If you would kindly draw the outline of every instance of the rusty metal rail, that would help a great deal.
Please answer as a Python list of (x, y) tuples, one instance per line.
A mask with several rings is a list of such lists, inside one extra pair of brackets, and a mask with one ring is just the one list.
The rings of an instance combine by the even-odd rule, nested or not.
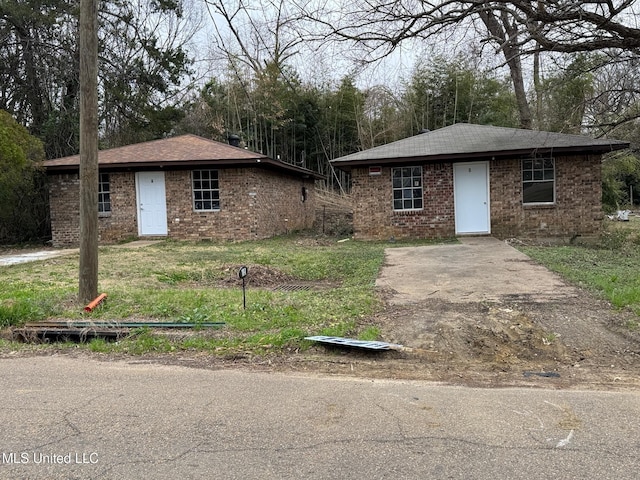
[(133, 330), (140, 328), (165, 329), (176, 329), (219, 328), (224, 326), (225, 322), (192, 323), (166, 322), (107, 322), (101, 321), (97, 322), (77, 321), (49, 321), (28, 323), (12, 330), (13, 338), (20, 341), (30, 342), (39, 341), (73, 341), (84, 342), (96, 338), (101, 338), (111, 340), (117, 340), (131, 334)]

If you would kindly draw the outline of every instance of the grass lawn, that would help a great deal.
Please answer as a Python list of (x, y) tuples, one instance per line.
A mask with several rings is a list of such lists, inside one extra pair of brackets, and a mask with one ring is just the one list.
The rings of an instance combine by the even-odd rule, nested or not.
[[(363, 320), (382, 307), (374, 292), (375, 279), (381, 266), (386, 243), (322, 240), (301, 236), (289, 236), (260, 241), (237, 243), (195, 243), (168, 241), (138, 249), (115, 246), (100, 247), (99, 292), (107, 293), (108, 299), (92, 313), (86, 313), (76, 299), (78, 288), (78, 255), (0, 268), (0, 327), (16, 326), (28, 321), (40, 321), (48, 319), (117, 321), (226, 322), (226, 327), (216, 331), (202, 330), (177, 340), (142, 329), (127, 339), (113, 343), (95, 339), (86, 347), (93, 350), (137, 353), (196, 349), (224, 353), (241, 350), (257, 353), (272, 350), (304, 347), (303, 337), (309, 335), (349, 336), (370, 340), (378, 336), (379, 332), (375, 325), (367, 325)], [(247, 308), (243, 310), (241, 281), (236, 274), (242, 265), (248, 265)], [(310, 286), (311, 290), (281, 291), (273, 288), (280, 284), (302, 284)]]
[[(629, 222), (609, 222), (599, 244), (591, 246), (535, 246), (519, 247), (522, 251), (550, 269), (558, 273), (572, 282), (596, 292), (600, 294), (618, 308), (629, 308), (640, 316), (640, 217), (632, 216)], [(637, 328), (637, 324), (629, 326)]]
[[(405, 246), (429, 243), (340, 242), (301, 236), (289, 236), (260, 241), (237, 243), (184, 242), (166, 241), (139, 249), (122, 246), (100, 247), (99, 291), (108, 293), (107, 301), (90, 314), (76, 300), (78, 289), (78, 254), (0, 268), (0, 328), (49, 319), (95, 321), (157, 321), (198, 323), (225, 322), (227, 326), (216, 330), (196, 330), (195, 334), (170, 337), (141, 328), (128, 338), (117, 342), (95, 340), (86, 345), (58, 344), (57, 348), (84, 348), (104, 352), (138, 353), (194, 350), (233, 355), (238, 352), (262, 353), (306, 347), (302, 337), (310, 335), (336, 335), (370, 340), (378, 338), (380, 329), (366, 320), (382, 307), (373, 287), (383, 261), (384, 249), (391, 246)], [(597, 292), (620, 308), (630, 308), (640, 316), (640, 218), (633, 216), (630, 222), (610, 222), (598, 246), (522, 246), (522, 251), (572, 282)], [(247, 309), (243, 310), (241, 282), (236, 274), (242, 265), (248, 265)], [(8, 340), (0, 340), (0, 350), (27, 348)], [(307, 285), (309, 290), (277, 290), (278, 285)]]

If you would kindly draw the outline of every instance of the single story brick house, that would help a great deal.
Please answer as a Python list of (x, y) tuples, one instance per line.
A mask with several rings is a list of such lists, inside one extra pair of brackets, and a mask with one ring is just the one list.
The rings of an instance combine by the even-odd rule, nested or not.
[[(99, 170), (98, 217), (100, 242), (110, 243), (132, 238), (167, 238), (189, 240), (229, 240), (236, 241), (263, 238), (312, 227), (315, 213), (315, 180), (323, 177), (313, 171), (293, 165), (244, 149), (192, 135), (169, 138), (100, 151), (98, 156)], [(53, 246), (71, 246), (79, 244), (79, 155), (44, 161), (49, 181), (49, 188), (52, 240)]]
[(601, 158), (604, 153), (628, 148), (628, 142), (538, 131), (467, 124), (460, 123), (332, 160), (331, 165), (351, 173), (352, 184), (354, 236), (358, 239), (419, 238), (444, 238), (459, 235), (492, 235), (502, 238), (514, 237), (535, 238), (590, 236), (600, 232), (603, 215), (601, 201)]

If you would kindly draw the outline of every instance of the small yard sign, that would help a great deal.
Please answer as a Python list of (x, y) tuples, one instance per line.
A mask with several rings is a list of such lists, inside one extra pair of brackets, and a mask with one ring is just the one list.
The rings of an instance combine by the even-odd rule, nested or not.
[(249, 269), (245, 266), (242, 266), (239, 271), (238, 274), (239, 278), (245, 280), (243, 279), (247, 276), (248, 270)]
[(248, 274), (248, 269), (246, 266), (242, 266), (239, 271), (238, 274), (239, 278), (242, 279), (243, 299), (243, 309), (247, 310), (246, 309), (246, 278)]

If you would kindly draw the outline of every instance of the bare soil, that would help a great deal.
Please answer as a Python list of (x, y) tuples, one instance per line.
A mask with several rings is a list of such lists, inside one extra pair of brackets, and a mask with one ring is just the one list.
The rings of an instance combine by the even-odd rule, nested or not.
[(426, 380), (449, 384), (483, 387), (529, 386), (533, 387), (616, 390), (640, 389), (640, 331), (629, 327), (639, 318), (630, 311), (616, 311), (606, 302), (587, 292), (577, 289), (578, 293), (562, 301), (529, 301), (526, 297), (500, 302), (450, 303), (437, 298), (407, 305), (391, 304), (395, 292), (380, 289), (379, 293), (387, 307), (375, 316), (362, 321), (381, 327), (384, 341), (401, 344), (405, 347), (399, 351), (373, 352), (316, 345), (307, 350), (262, 356), (239, 352), (221, 358), (202, 353), (142, 357), (135, 361), (168, 363), (200, 368), (238, 368), (278, 372), (339, 375), (381, 379)]
[[(632, 312), (615, 312), (610, 305), (581, 290), (578, 295), (561, 302), (530, 302), (525, 299), (509, 302), (450, 303), (436, 299), (409, 305), (389, 306), (374, 320), (383, 326), (383, 335), (388, 341), (409, 346), (406, 351), (391, 355), (377, 362), (377, 369), (384, 370), (381, 363), (386, 361), (388, 377), (429, 379), (449, 383), (481, 386), (532, 385), (589, 388), (637, 388), (640, 384), (640, 332), (629, 328), (637, 318)], [(371, 364), (369, 374), (377, 374)]]
[[(615, 311), (607, 303), (584, 291), (579, 296), (562, 303), (517, 302), (496, 304), (480, 303), (448, 303), (441, 300), (430, 300), (410, 305), (388, 305), (381, 313), (364, 321), (382, 327), (384, 341), (403, 344), (405, 348), (399, 351), (373, 352), (316, 345), (307, 350), (261, 356), (240, 352), (223, 357), (202, 353), (186, 353), (129, 357), (88, 353), (84, 351), (64, 352), (76, 356), (89, 356), (103, 360), (127, 360), (135, 362), (173, 364), (198, 368), (223, 369), (234, 368), (291, 373), (339, 375), (381, 379), (425, 380), (448, 384), (484, 387), (526, 386), (565, 389), (627, 390), (640, 388), (640, 332), (628, 328), (628, 321), (638, 321), (633, 312)], [(389, 297), (389, 291), (379, 292), (384, 297)]]
[[(558, 295), (531, 295), (523, 293), (473, 301), (448, 301), (446, 297), (427, 294), (418, 302), (398, 302), (400, 293), (384, 285), (377, 290), (386, 307), (374, 317), (360, 320), (361, 325), (371, 324), (381, 328), (383, 340), (404, 345), (399, 351), (373, 352), (316, 345), (304, 351), (293, 350), (279, 354), (256, 356), (248, 352), (238, 352), (224, 357), (201, 353), (183, 353), (125, 358), (135, 362), (168, 363), (200, 368), (238, 368), (291, 373), (342, 375), (375, 378), (433, 381), (450, 384), (485, 387), (526, 386), (552, 388), (600, 389), (640, 389), (640, 332), (637, 315), (629, 311), (613, 309), (609, 303), (580, 288), (558, 285)], [(251, 264), (252, 287), (273, 288), (285, 284), (300, 284), (300, 280), (270, 268)], [(65, 354), (109, 360), (121, 359), (125, 356), (93, 354), (84, 350), (71, 353), (64, 349)], [(230, 267), (220, 286), (237, 286), (238, 279), (235, 268)], [(12, 355), (37, 354), (26, 350)], [(39, 353), (51, 354), (51, 348)]]
[[(524, 255), (494, 239), (467, 239), (460, 245), (391, 250), (378, 282), (378, 292), (386, 307), (374, 317), (361, 320), (359, 324), (371, 324), (381, 328), (383, 340), (405, 346), (401, 351), (373, 352), (316, 346), (306, 351), (264, 357), (236, 354), (223, 360), (197, 357), (179, 359), (181, 363), (214, 367), (242, 366), (269, 370), (311, 372), (379, 378), (416, 379), (477, 386), (498, 386), (525, 385), (558, 388), (634, 389), (640, 387), (640, 333), (637, 316), (633, 312), (616, 310), (593, 294), (568, 284)], [(296, 280), (264, 272), (265, 286), (273, 286), (273, 280), (292, 282)], [(397, 285), (402, 291), (395, 291), (390, 285)]]

